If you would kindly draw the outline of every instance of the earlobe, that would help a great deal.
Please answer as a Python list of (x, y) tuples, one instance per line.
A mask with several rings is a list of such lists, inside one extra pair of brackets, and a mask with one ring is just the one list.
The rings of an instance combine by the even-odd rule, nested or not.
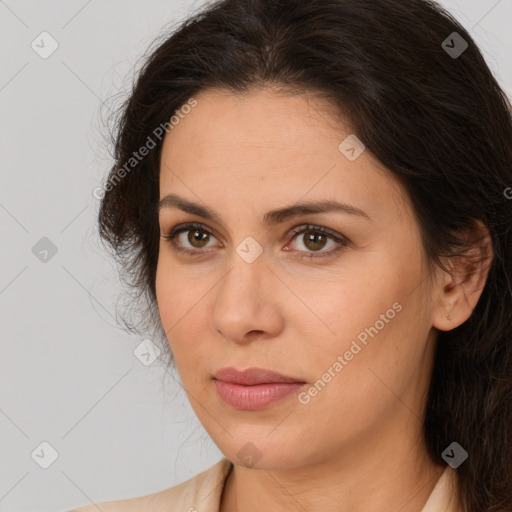
[(466, 240), (471, 244), (463, 254), (449, 259), (450, 273), (446, 272), (439, 285), (438, 300), (433, 317), (433, 326), (442, 331), (449, 331), (463, 324), (471, 315), (478, 302), (486, 283), (493, 256), (492, 239), (486, 226), (480, 221), (475, 221), (475, 228), (466, 235)]

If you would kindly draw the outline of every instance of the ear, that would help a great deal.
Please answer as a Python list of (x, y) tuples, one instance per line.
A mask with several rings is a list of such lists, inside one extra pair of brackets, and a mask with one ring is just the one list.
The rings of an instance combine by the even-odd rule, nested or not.
[(485, 285), (493, 257), (492, 239), (486, 226), (480, 220), (474, 220), (474, 227), (459, 234), (464, 239), (470, 242), (471, 246), (462, 254), (445, 260), (450, 273), (444, 272), (439, 282), (437, 293), (437, 302), (433, 315), (433, 326), (442, 331), (449, 331), (464, 323), (471, 315), (480, 297)]

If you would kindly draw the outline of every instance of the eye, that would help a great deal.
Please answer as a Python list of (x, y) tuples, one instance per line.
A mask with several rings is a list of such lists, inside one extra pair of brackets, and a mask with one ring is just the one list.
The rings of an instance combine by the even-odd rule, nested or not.
[[(306, 225), (295, 228), (291, 234), (292, 238), (291, 243), (296, 239), (300, 240), (304, 249), (300, 249), (296, 252), (301, 253), (299, 257), (306, 257), (311, 258), (328, 256), (332, 255), (347, 246), (349, 242), (347, 238), (321, 226), (310, 225)], [(208, 247), (208, 242), (214, 237), (212, 233), (201, 224), (187, 223), (176, 227), (167, 235), (162, 235), (162, 238), (168, 240), (175, 250), (182, 253), (193, 256), (198, 256), (210, 251), (202, 250)], [(327, 251), (322, 250), (328, 245), (329, 241), (334, 248)], [(288, 244), (284, 250), (289, 251)], [(301, 237), (298, 235), (305, 235)]]
[[(329, 256), (334, 254), (348, 245), (348, 239), (324, 227), (312, 225), (308, 225), (301, 228), (296, 228), (292, 233), (293, 237), (292, 242), (296, 239), (300, 241), (300, 245), (306, 249), (305, 251), (300, 248), (299, 252), (306, 252), (306, 254), (299, 256), (309, 258)], [(331, 247), (335, 248), (324, 252), (323, 250), (330, 241), (331, 243)]]
[[(200, 224), (187, 223), (175, 228), (167, 235), (163, 235), (162, 238), (169, 240), (171, 244), (177, 251), (192, 255), (198, 255), (200, 250), (206, 247), (210, 239), (214, 235), (208, 230), (207, 230)], [(187, 247), (187, 243), (190, 244), (191, 249)], [(178, 242), (174, 240), (178, 238)], [(206, 251), (200, 251), (203, 253)]]

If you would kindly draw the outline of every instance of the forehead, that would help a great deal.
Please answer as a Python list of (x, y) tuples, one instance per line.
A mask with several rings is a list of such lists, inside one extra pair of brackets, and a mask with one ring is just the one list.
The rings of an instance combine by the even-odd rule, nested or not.
[(292, 94), (269, 87), (255, 89), (242, 93), (236, 93), (223, 89), (214, 88), (203, 91), (194, 97), (198, 104), (183, 116), (178, 125), (173, 128), (164, 141), (164, 147), (168, 139), (177, 143), (185, 137), (200, 150), (212, 144), (254, 148), (256, 144), (266, 147), (299, 147), (308, 145), (308, 139), (327, 138), (335, 142), (341, 135), (350, 133), (350, 128), (331, 103), (310, 92)]
[(182, 192), (190, 198), (208, 196), (223, 200), (235, 195), (249, 204), (265, 204), (270, 208), (276, 204), (292, 203), (302, 199), (331, 199), (356, 203), (363, 209), (377, 211), (393, 208), (397, 214), (407, 200), (403, 190), (395, 177), (367, 149), (355, 160), (351, 161), (340, 151), (339, 146), (352, 133), (349, 125), (329, 102), (313, 94), (289, 94), (270, 89), (258, 89), (242, 94), (220, 89), (211, 89), (194, 96), (198, 104), (187, 112), (165, 137), (162, 152), (160, 176), (160, 196), (173, 192)]

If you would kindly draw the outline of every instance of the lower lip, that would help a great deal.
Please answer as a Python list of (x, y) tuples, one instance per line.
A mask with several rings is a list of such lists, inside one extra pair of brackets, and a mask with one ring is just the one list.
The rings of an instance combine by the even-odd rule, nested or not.
[(234, 408), (242, 410), (256, 410), (264, 408), (296, 392), (299, 388), (303, 387), (306, 383), (270, 383), (254, 385), (244, 385), (215, 380), (214, 381), (219, 395), (224, 402)]

